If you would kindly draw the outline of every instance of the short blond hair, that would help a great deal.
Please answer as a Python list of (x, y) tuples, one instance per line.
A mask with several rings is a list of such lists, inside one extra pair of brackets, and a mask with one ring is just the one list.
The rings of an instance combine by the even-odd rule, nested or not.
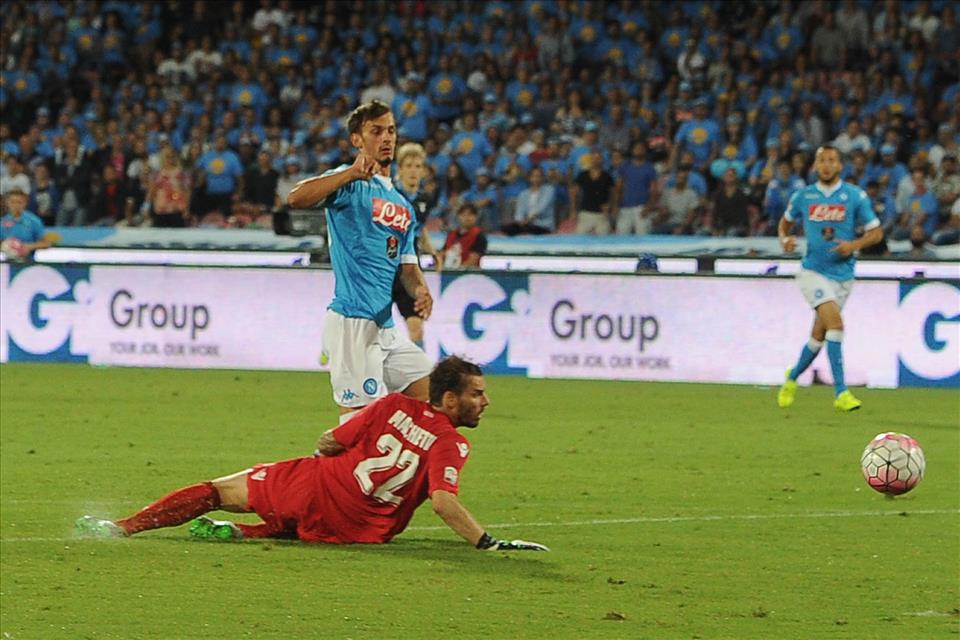
[(418, 143), (409, 142), (401, 145), (397, 151), (396, 160), (398, 166), (402, 165), (405, 160), (411, 157), (426, 160), (426, 153), (423, 146)]

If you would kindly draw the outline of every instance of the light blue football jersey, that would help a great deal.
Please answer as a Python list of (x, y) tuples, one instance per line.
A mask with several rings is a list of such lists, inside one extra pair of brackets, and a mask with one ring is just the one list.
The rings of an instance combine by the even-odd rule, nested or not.
[[(377, 175), (367, 180), (355, 180), (339, 188), (317, 206), (327, 208), (327, 224), (330, 255), (335, 277), (334, 297), (328, 308), (346, 317), (372, 319), (380, 327), (392, 327), (392, 286), (400, 263), (417, 263), (414, 247), (415, 230), (414, 217), (408, 201), (394, 185), (390, 178)], [(348, 169), (350, 165), (342, 165), (323, 174), (328, 175)]]
[(844, 257), (832, 251), (839, 240), (850, 241), (857, 239), (856, 229), (861, 226), (866, 230), (879, 226), (880, 222), (875, 215), (868, 196), (860, 187), (842, 181), (832, 190), (822, 191), (822, 185), (812, 184), (793, 193), (783, 217), (790, 221), (800, 220), (807, 243), (806, 252), (802, 261), (802, 266), (836, 281), (845, 281), (854, 277), (855, 256)]

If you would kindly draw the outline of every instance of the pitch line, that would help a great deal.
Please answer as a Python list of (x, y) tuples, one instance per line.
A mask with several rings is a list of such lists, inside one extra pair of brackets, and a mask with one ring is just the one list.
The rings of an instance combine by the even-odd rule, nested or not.
[[(903, 511), (846, 511), (772, 514), (747, 514), (646, 517), (545, 522), (502, 523), (485, 526), (493, 529), (548, 527), (598, 526), (628, 524), (650, 524), (696, 522), (741, 521), (757, 521), (787, 519), (815, 519), (838, 518), (928, 515), (947, 515), (960, 514), (960, 509), (926, 509)], [(29, 542), (64, 542), (78, 540), (70, 537), (60, 538), (34, 537), (0, 538), (0, 543)], [(447, 530), (446, 525), (433, 525), (429, 526), (410, 526), (405, 531), (424, 531)]]
[[(579, 521), (505, 523), (486, 525), (491, 528), (542, 527), (566, 527), (629, 524), (648, 524), (690, 522), (742, 521), (786, 519), (809, 519), (867, 517), (905, 515), (927, 515), (960, 514), (960, 509), (929, 509), (925, 510), (895, 511), (872, 511), (862, 512), (852, 511), (770, 514), (747, 514), (684, 516), (644, 517), (608, 519), (595, 519)], [(445, 530), (446, 526), (435, 525), (431, 526), (412, 526), (407, 528), (408, 531), (416, 530), (420, 531)]]

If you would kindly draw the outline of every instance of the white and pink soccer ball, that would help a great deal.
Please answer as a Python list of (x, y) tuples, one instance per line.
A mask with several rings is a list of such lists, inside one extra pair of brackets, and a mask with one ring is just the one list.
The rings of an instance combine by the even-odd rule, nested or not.
[(905, 434), (892, 432), (878, 434), (866, 447), (861, 458), (861, 464), (863, 475), (870, 487), (881, 493), (899, 495), (907, 492), (914, 488), (923, 477), (925, 470), (925, 460), (923, 451), (915, 439)]

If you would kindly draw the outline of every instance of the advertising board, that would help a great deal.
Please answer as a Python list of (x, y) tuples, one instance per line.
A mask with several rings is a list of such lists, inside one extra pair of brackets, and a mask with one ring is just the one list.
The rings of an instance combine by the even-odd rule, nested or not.
[[(808, 337), (812, 315), (792, 278), (449, 272), (426, 275), (435, 297), (434, 313), (426, 325), (426, 351), (433, 359), (455, 352), (475, 360), (489, 372), (543, 377), (778, 384)], [(334, 290), (332, 271), (308, 269), (10, 265), (0, 265), (0, 361), (52, 361), (129, 366), (321, 370), (323, 315)], [(858, 280), (844, 311), (847, 383), (880, 387), (915, 386), (960, 386), (960, 284), (955, 281)], [(820, 357), (800, 381), (831, 380), (826, 358)]]

